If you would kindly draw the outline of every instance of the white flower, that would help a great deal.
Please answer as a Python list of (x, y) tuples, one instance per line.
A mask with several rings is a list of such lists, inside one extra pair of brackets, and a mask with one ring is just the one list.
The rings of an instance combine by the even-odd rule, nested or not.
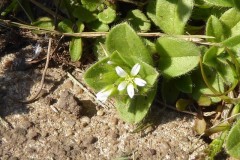
[(111, 94), (112, 94), (113, 90), (114, 89), (104, 89), (100, 91), (96, 94), (96, 96), (99, 101), (106, 102), (106, 101)]
[(130, 98), (134, 98), (133, 97), (135, 93), (135, 90), (136, 86), (144, 87), (147, 83), (146, 81), (140, 78), (136, 77), (137, 76), (139, 72), (141, 67), (139, 63), (135, 64), (131, 70), (130, 75), (123, 70), (120, 66), (117, 66), (115, 69), (117, 74), (122, 78), (124, 78), (124, 79), (118, 86), (118, 90), (121, 91), (122, 91), (127, 88), (127, 92)]

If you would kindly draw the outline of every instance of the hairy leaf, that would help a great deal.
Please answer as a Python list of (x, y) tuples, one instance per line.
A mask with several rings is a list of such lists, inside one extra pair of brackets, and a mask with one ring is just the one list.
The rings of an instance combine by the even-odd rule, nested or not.
[(75, 8), (73, 12), (73, 16), (77, 18), (79, 19), (77, 20), (88, 23), (93, 21), (97, 19), (97, 17), (96, 13), (90, 12), (90, 11), (86, 9), (81, 6), (79, 6)]
[(236, 123), (231, 129), (228, 136), (227, 135), (226, 144), (226, 149), (229, 154), (233, 157), (239, 159), (240, 157), (240, 121), (239, 119)]
[(145, 94), (149, 96), (137, 96), (133, 99), (128, 99), (126, 102), (122, 101), (122, 99), (117, 100), (116, 104), (117, 104), (116, 106), (121, 118), (127, 122), (136, 124), (137, 123), (143, 120), (144, 116), (145, 118), (153, 101), (156, 93), (157, 88), (155, 85), (150, 91)]
[(132, 11), (128, 12), (127, 18), (130, 24), (135, 30), (143, 32), (148, 32), (146, 31), (150, 30), (151, 24), (147, 17), (139, 10), (137, 9), (133, 10), (130, 10)]
[(58, 28), (61, 32), (68, 33), (73, 33), (72, 27), (73, 25), (71, 21), (67, 19), (62, 20), (64, 21), (59, 22), (58, 27)]
[(184, 32), (184, 28), (191, 15), (192, 11), (194, 5), (193, 0), (152, 0), (151, 2), (150, 0), (147, 10), (147, 14), (156, 25), (162, 29), (165, 33), (170, 34), (183, 34)]
[[(82, 39), (79, 37), (73, 37), (70, 43), (69, 49), (70, 53), (71, 60), (74, 62), (78, 61), (81, 57), (82, 53)], [(78, 31), (79, 33), (83, 31), (84, 29), (84, 27), (83, 22), (82, 24), (79, 20), (77, 23)]]
[(121, 54), (125, 56), (133, 56), (144, 62), (145, 62), (151, 65), (153, 64), (153, 62), (149, 51), (141, 39), (130, 26), (126, 23), (121, 23), (123, 24), (120, 24), (111, 29), (107, 37), (106, 42), (106, 47), (110, 54), (114, 52), (114, 51), (118, 51)]
[(88, 9), (90, 11), (95, 11), (100, 4), (101, 6), (102, 0), (81, 0), (82, 4), (83, 4), (84, 8)]
[(116, 17), (116, 11), (110, 7), (108, 7), (108, 8), (99, 13), (98, 16), (99, 21), (100, 21), (106, 24), (112, 23), (115, 19)]
[(208, 39), (208, 41), (213, 42), (221, 42), (223, 39), (224, 31), (221, 21), (216, 17), (212, 15), (212, 17), (211, 15), (207, 22), (206, 31), (206, 35), (208, 36), (212, 36), (216, 38), (213, 39)]
[(157, 40), (157, 50), (160, 56), (160, 59), (158, 68), (160, 69), (164, 76), (168, 78), (177, 77), (187, 73), (194, 69), (198, 64), (200, 59), (200, 50), (197, 46), (190, 42), (184, 40), (171, 37), (162, 37)]

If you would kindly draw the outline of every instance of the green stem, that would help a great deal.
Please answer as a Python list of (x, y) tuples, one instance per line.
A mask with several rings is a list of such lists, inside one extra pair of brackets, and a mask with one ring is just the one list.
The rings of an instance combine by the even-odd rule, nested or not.
[(236, 68), (237, 72), (237, 76), (239, 77), (240, 73), (240, 65), (238, 61), (234, 55), (234, 53), (232, 53), (232, 51), (230, 49), (226, 48), (227, 52), (230, 56)]
[(203, 68), (202, 57), (200, 57), (200, 68), (203, 79), (208, 88), (216, 95), (220, 95), (221, 96), (217, 96), (226, 102), (229, 103), (233, 103), (235, 102), (234, 99), (232, 99), (227, 96), (223, 95), (223, 93), (221, 93), (218, 91), (213, 87), (211, 85), (208, 80)]

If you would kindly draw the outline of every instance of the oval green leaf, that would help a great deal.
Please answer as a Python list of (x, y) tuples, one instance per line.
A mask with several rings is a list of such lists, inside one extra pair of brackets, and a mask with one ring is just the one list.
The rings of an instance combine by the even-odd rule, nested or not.
[(108, 7), (108, 8), (99, 13), (98, 16), (99, 21), (100, 21), (106, 24), (112, 23), (115, 19), (116, 17), (116, 11), (110, 7)]
[[(70, 43), (69, 49), (71, 60), (71, 61), (75, 62), (79, 60), (81, 58), (82, 52), (82, 39), (78, 37), (73, 37)], [(78, 29), (77, 30), (79, 33), (83, 31), (84, 29), (84, 24), (79, 21), (77, 21), (77, 25)]]
[(238, 120), (236, 124), (232, 127), (226, 140), (226, 149), (229, 154), (233, 157), (239, 159), (240, 157), (240, 120)]
[(168, 78), (177, 77), (187, 73), (194, 69), (198, 64), (200, 59), (200, 50), (197, 46), (190, 42), (184, 40), (171, 37), (162, 37), (157, 40), (157, 45), (156, 43), (157, 50), (160, 56), (159, 64), (158, 68), (160, 69), (164, 76)]
[(193, 0), (151, 0), (149, 4), (147, 10), (147, 14), (154, 23), (167, 34), (177, 34), (179, 35), (184, 33), (184, 28), (192, 13), (192, 10), (194, 5)]
[(208, 39), (208, 41), (213, 42), (220, 42), (224, 39), (223, 37), (224, 33), (224, 29), (222, 24), (220, 20), (216, 17), (212, 15), (211, 15), (208, 20), (207, 22), (206, 31), (206, 35), (209, 36), (216, 37), (213, 39)]
[(54, 28), (54, 24), (52, 19), (48, 17), (42, 17), (40, 18), (32, 24), (35, 26), (37, 26), (41, 28), (49, 30), (53, 30)]
[(146, 31), (150, 30), (151, 24), (147, 17), (146, 17), (144, 13), (138, 9), (134, 9), (136, 10), (132, 10), (128, 13), (127, 18), (130, 24), (135, 30), (143, 32), (148, 32)]
[(129, 123), (134, 123), (134, 124), (138, 123), (144, 119), (145, 118), (154, 99), (156, 94), (157, 87), (155, 85), (150, 91), (146, 93), (146, 96), (136, 96), (132, 99), (128, 99), (125, 103), (122, 99), (118, 99), (116, 103), (116, 106), (120, 116), (123, 120)]
[(83, 7), (81, 6), (76, 7), (73, 11), (73, 16), (77, 18), (79, 19), (77, 20), (88, 23), (93, 21), (97, 19), (97, 15), (95, 13), (91, 12)]
[(106, 46), (109, 53), (114, 53), (112, 52), (117, 51), (124, 56), (133, 56), (146, 63), (153, 65), (153, 61), (151, 55), (151, 54), (141, 39), (130, 26), (126, 23), (121, 23), (123, 24), (120, 24), (111, 29), (107, 37), (106, 42)]
[(59, 22), (58, 27), (58, 28), (61, 32), (68, 33), (73, 33), (72, 27), (73, 25), (71, 21), (67, 19), (62, 20), (64, 21)]
[(84, 8), (85, 8), (90, 11), (94, 11), (98, 8), (97, 7), (101, 5), (102, 1), (103, 0), (81, 0), (82, 3)]

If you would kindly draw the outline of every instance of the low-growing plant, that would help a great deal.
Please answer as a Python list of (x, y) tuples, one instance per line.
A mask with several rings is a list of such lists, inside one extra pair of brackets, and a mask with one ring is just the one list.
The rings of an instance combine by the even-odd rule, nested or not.
[[(55, 27), (53, 19), (44, 17), (34, 21), (28, 5), (19, 0), (13, 0), (7, 9), (0, 15), (5, 16), (18, 7), (22, 8), (27, 14), (33, 25), (50, 30), (67, 33), (72, 36), (69, 49), (72, 61), (80, 60), (82, 53), (83, 39), (80, 33), (99, 33), (106, 34), (106, 38), (97, 38), (93, 45), (98, 61), (87, 70), (84, 76), (85, 83), (94, 90), (99, 101), (105, 102), (111, 98), (121, 118), (125, 121), (136, 124), (142, 122), (147, 115), (153, 103), (156, 98), (166, 104), (175, 104), (177, 110), (185, 110), (190, 106), (195, 106), (197, 112), (195, 129), (199, 134), (208, 136), (219, 131), (220, 136), (214, 139), (206, 150), (207, 157), (212, 160), (224, 148), (232, 157), (240, 158), (240, 134), (239, 130), (240, 124), (239, 118), (240, 112), (239, 84), (240, 72), (240, 4), (237, 0), (154, 0), (141, 3), (136, 1), (126, 1), (133, 4), (133, 10), (130, 6), (127, 14), (121, 12), (117, 1), (113, 3), (106, 0), (63, 0), (59, 7), (64, 16)], [(207, 115), (209, 110), (215, 114)], [(212, 124), (208, 119), (215, 120)], [(160, 92), (161, 96), (155, 96)], [(147, 36), (152, 38), (143, 38)]]

